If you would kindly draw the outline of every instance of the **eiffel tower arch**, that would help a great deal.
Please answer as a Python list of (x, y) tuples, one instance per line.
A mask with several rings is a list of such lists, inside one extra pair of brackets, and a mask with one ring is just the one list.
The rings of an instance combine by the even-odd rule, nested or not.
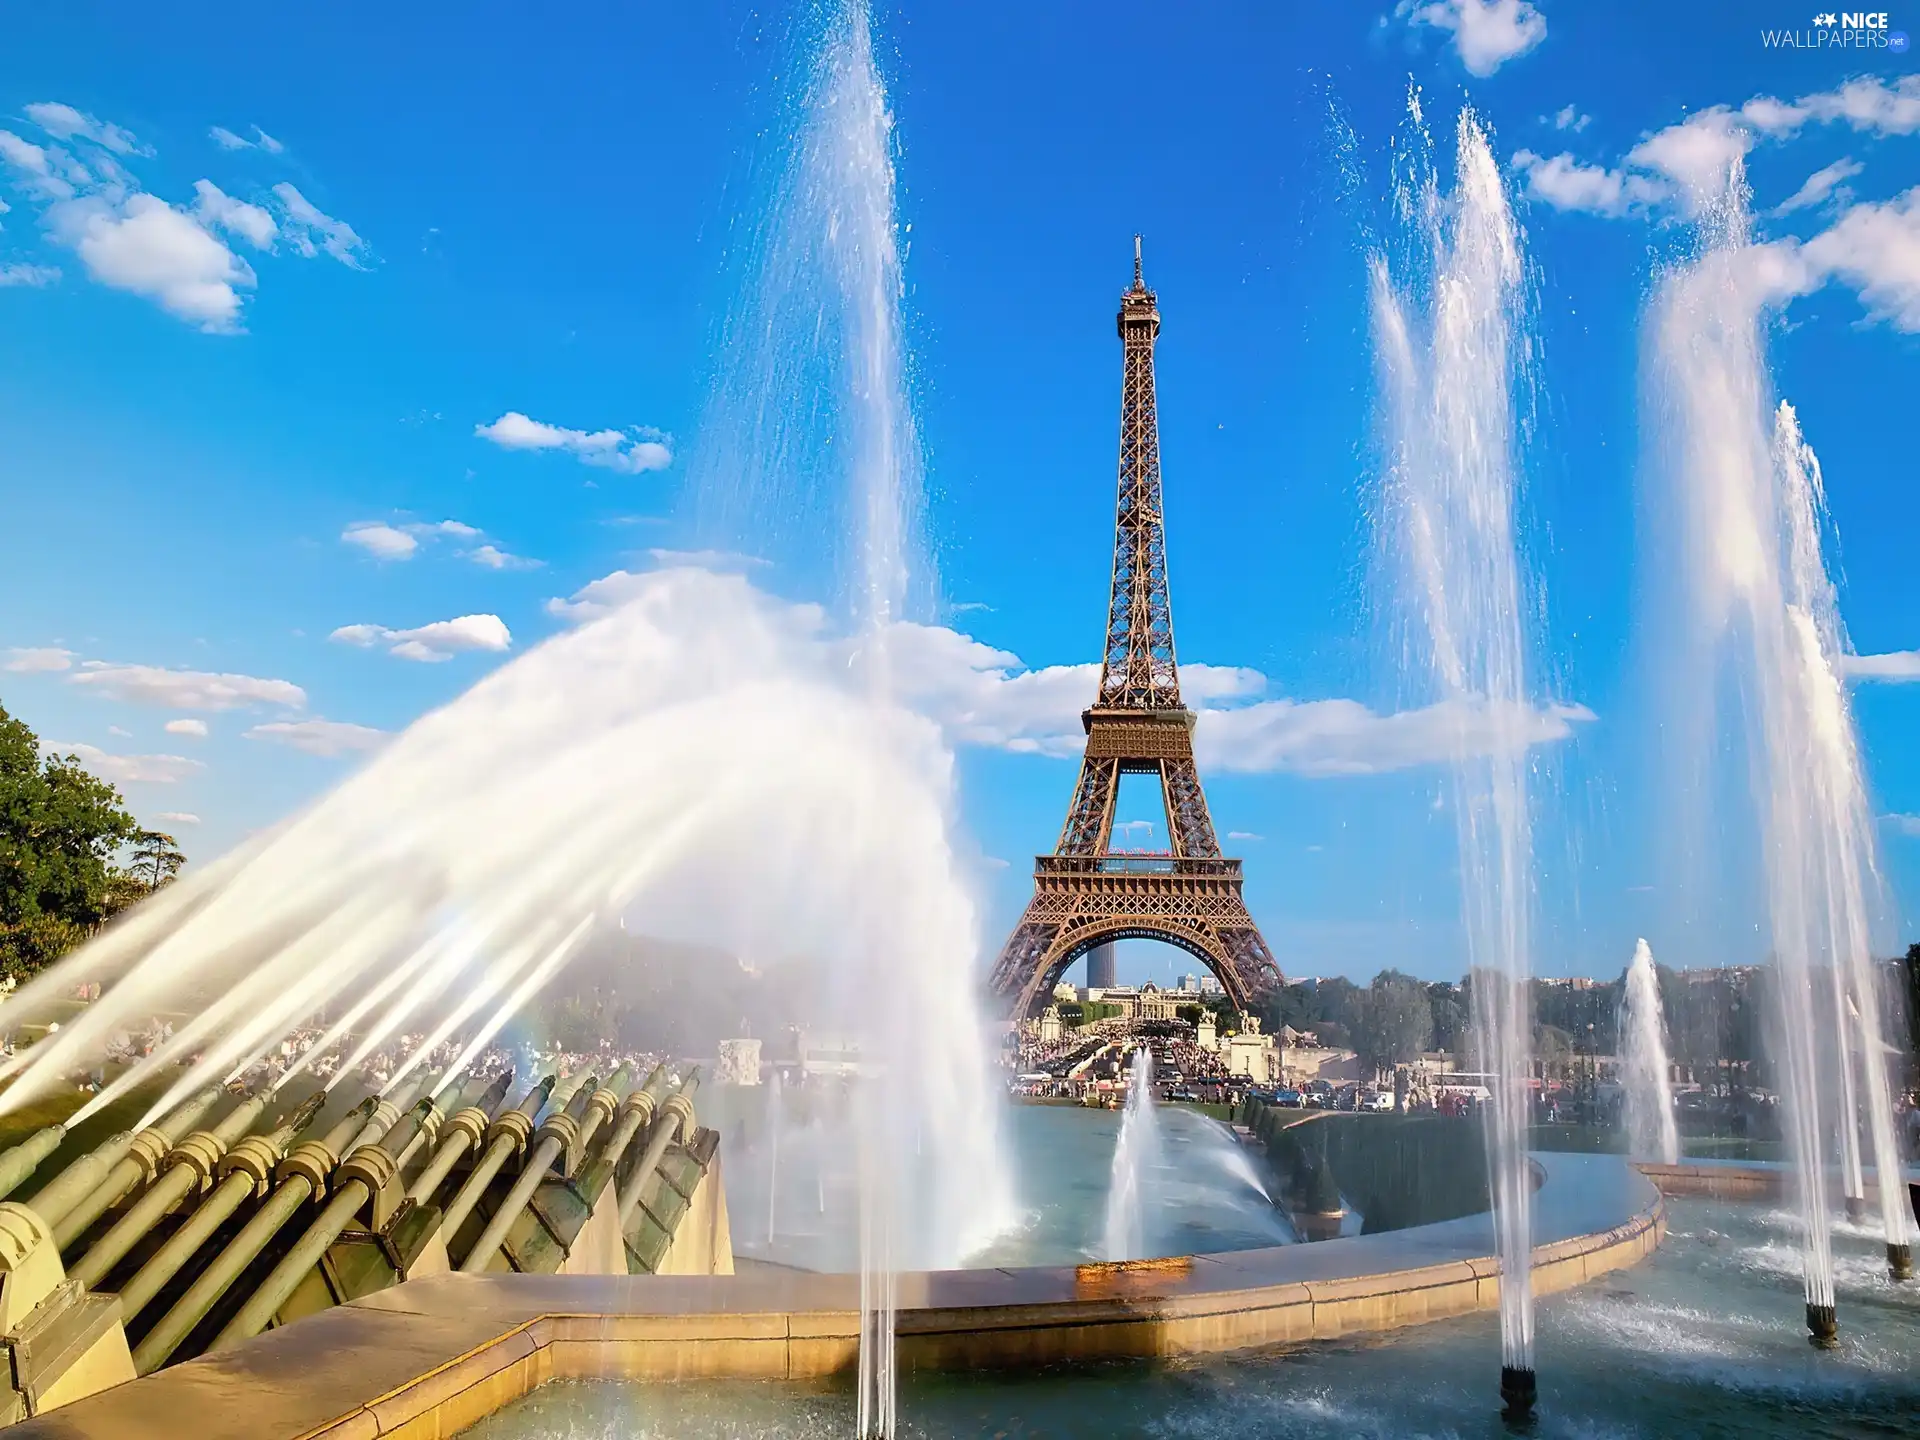
[[(1087, 740), (1075, 792), (1054, 853), (1036, 856), (1033, 897), (993, 968), (989, 987), (1008, 1015), (1031, 1014), (1070, 965), (1096, 946), (1118, 939), (1155, 939), (1178, 946), (1210, 968), (1234, 1003), (1245, 1009), (1257, 992), (1280, 981), (1279, 969), (1243, 901), (1241, 860), (1222, 856), (1195, 762), (1191, 737), (1196, 716), (1181, 701), (1168, 592), (1153, 353), (1160, 326), (1156, 294), (1144, 286), (1139, 237), (1135, 237), (1134, 284), (1123, 293), (1117, 324), (1123, 348), (1123, 380), (1114, 561), (1101, 676), (1094, 702), (1082, 715)], [(1161, 854), (1116, 853), (1111, 847), (1120, 777), (1127, 774), (1157, 775), (1167, 818), (1168, 850)]]

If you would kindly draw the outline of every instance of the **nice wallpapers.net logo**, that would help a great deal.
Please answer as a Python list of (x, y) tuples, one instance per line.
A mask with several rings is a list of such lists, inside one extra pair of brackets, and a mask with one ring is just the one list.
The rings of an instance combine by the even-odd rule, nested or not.
[(1764, 47), (1772, 49), (1832, 49), (1883, 50), (1891, 54), (1904, 54), (1909, 50), (1908, 33), (1890, 28), (1888, 12), (1823, 12), (1815, 13), (1807, 28), (1766, 30), (1761, 31)]

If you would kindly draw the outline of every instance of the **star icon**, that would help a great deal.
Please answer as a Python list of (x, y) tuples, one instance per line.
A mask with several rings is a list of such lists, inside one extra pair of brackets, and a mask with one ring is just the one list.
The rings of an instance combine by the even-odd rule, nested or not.
[(1826, 12), (1815, 15), (1812, 22), (1815, 27), (1822, 28), (1829, 28), (1837, 25), (1837, 16), (1832, 12)]

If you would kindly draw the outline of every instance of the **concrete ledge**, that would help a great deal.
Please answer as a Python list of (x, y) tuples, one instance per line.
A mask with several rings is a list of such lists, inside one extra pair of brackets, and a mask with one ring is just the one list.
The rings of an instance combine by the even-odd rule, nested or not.
[[(759, 1267), (735, 1277), (426, 1276), (84, 1400), (15, 1427), (18, 1439), (195, 1440), (444, 1440), (553, 1378), (798, 1380), (839, 1373), (856, 1363), (858, 1278)], [(898, 1277), (900, 1361), (914, 1368), (1009, 1368), (1103, 1359), (1183, 1356), (1327, 1339), (1449, 1317), (1498, 1305), (1498, 1267), (1491, 1257), (1491, 1217), (1482, 1215), (1373, 1236), (1130, 1265), (908, 1273)], [(1664, 1234), (1664, 1205), (1654, 1185), (1615, 1156), (1539, 1156), (1544, 1179), (1535, 1201), (1535, 1291), (1548, 1294), (1643, 1259)]]

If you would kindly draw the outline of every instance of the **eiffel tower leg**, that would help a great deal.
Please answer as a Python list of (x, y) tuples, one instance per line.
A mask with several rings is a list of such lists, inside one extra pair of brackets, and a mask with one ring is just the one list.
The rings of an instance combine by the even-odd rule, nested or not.
[(1059, 928), (1058, 922), (1037, 918), (1037, 902), (1031, 902), (1026, 913), (1009, 938), (993, 969), (990, 980), (990, 992), (1001, 1002), (1004, 1012), (1015, 1018), (1024, 1017), (1032, 998), (1029, 993), (1035, 984), (1038, 970), (1045, 963)]
[(1106, 850), (1111, 835), (1118, 784), (1119, 760), (1086, 756), (1083, 760), (1074, 798), (1055, 853), (1065, 855), (1094, 855)]
[(1218, 857), (1221, 853), (1195, 763), (1189, 757), (1166, 759), (1161, 762), (1163, 797), (1174, 850), (1178, 856), (1205, 858)]

